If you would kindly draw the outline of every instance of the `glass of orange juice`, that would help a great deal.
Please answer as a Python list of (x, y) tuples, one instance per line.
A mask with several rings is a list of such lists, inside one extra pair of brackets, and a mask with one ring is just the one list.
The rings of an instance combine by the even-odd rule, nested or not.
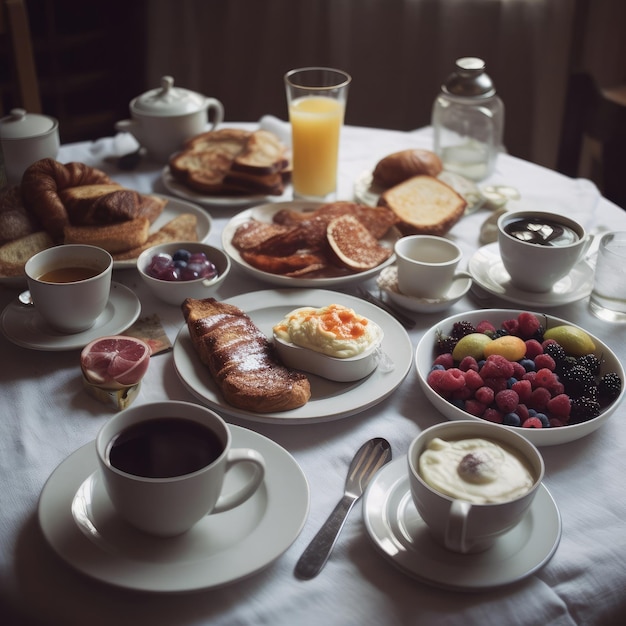
[(340, 133), (343, 122), (348, 90), (351, 79), (350, 75), (340, 70), (321, 67), (309, 67), (289, 71), (285, 76), (286, 93), (292, 132), (292, 151), (293, 165), (292, 180), (294, 196), (301, 199), (323, 201), (333, 198), (337, 190), (337, 175)]

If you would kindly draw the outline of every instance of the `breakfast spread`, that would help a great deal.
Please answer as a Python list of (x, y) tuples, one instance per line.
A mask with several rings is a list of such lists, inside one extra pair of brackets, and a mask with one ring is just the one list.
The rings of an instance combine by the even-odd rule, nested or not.
[(246, 314), (238, 307), (209, 298), (200, 300), (187, 298), (181, 306), (194, 348), (228, 403), (241, 409), (262, 413), (291, 410), (306, 404), (311, 394), (309, 381), (304, 374), (288, 369), (278, 361), (272, 344)]
[(379, 344), (382, 338), (382, 331), (378, 325), (357, 313), (353, 309), (337, 304), (331, 304), (322, 308), (305, 307), (299, 308), (287, 314), (273, 329), (274, 336), (284, 341), (336, 358), (348, 358), (356, 356)]
[(252, 266), (266, 272), (288, 276), (324, 277), (345, 275), (377, 267), (391, 256), (392, 250), (379, 242), (387, 234), (396, 221), (393, 212), (385, 208), (370, 207), (346, 201), (323, 204), (311, 211), (299, 211), (292, 209), (282, 209), (275, 213), (270, 223), (251, 219), (237, 227), (232, 239), (232, 245), (239, 251), (241, 258)]
[(478, 504), (505, 502), (523, 496), (533, 487), (535, 480), (525, 463), (514, 452), (497, 442), (481, 438), (473, 438), (449, 441), (435, 437), (428, 444), (419, 457), (419, 472), (424, 481), (439, 492), (454, 498)]
[(194, 191), (209, 195), (281, 195), (284, 191), (284, 185), (290, 175), (290, 162), (286, 148), (274, 134), (266, 130), (248, 131), (240, 129), (224, 128), (217, 130), (209, 131), (193, 137), (185, 142), (182, 150), (171, 157), (169, 161), (169, 170), (174, 179)]

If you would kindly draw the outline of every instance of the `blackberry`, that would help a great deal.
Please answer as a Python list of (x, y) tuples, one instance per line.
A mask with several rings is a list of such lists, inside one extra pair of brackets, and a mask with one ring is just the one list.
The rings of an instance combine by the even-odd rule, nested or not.
[(439, 331), (438, 330), (435, 348), (437, 354), (442, 354), (451, 353), (456, 345), (458, 339), (446, 335)]
[(501, 337), (503, 336), (507, 336), (511, 333), (505, 329), (501, 328), (493, 332), (492, 337), (492, 339), (496, 339)]
[(571, 368), (566, 370), (561, 374), (560, 379), (564, 386), (567, 394), (574, 398), (586, 395), (587, 390), (595, 387), (596, 383), (595, 378), (591, 372), (581, 365), (576, 365)]
[(577, 365), (577, 361), (576, 357), (569, 356), (565, 356), (561, 361), (555, 362), (556, 366), (556, 372), (562, 377), (566, 372), (570, 370)]
[(467, 321), (462, 321), (454, 323), (451, 333), (451, 337), (458, 340), (467, 335), (476, 332), (475, 326), (471, 323)]
[(541, 343), (543, 342), (545, 329), (542, 325), (540, 325), (535, 332), (529, 339), (534, 339)]
[(599, 402), (585, 396), (571, 400), (571, 408), (569, 422), (571, 424), (579, 423), (587, 421), (597, 417), (600, 413), (600, 406)]
[(600, 361), (596, 355), (591, 353), (578, 358), (577, 364), (585, 368), (590, 371), (593, 376), (597, 375), (600, 370)]
[(598, 385), (598, 389), (600, 400), (603, 402), (609, 402), (615, 399), (620, 394), (622, 386), (622, 382), (618, 374), (614, 372), (608, 372), (602, 376)]
[(545, 353), (552, 357), (557, 365), (563, 362), (566, 357), (566, 353), (564, 349), (560, 344), (556, 343), (548, 343), (544, 348), (544, 353)]

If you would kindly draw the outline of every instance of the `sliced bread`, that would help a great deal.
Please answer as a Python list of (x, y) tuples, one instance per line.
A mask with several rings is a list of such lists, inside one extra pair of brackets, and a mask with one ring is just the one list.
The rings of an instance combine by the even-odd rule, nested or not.
[(85, 244), (100, 247), (112, 254), (135, 248), (144, 244), (147, 240), (149, 235), (150, 223), (146, 217), (139, 217), (133, 220), (100, 226), (79, 226), (67, 225), (64, 230), (64, 244)]
[(39, 231), (25, 236), (0, 246), (0, 276), (6, 277), (10, 277), (23, 275), (26, 262), (35, 254), (45, 249), (52, 247), (54, 243), (50, 236), (44, 231)]
[(389, 208), (395, 213), (399, 220), (396, 225), (403, 234), (427, 234), (439, 236), (446, 234), (463, 216), (467, 203), (465, 199), (447, 184), (432, 176), (420, 175), (411, 178), (387, 190), (380, 196), (378, 204)]

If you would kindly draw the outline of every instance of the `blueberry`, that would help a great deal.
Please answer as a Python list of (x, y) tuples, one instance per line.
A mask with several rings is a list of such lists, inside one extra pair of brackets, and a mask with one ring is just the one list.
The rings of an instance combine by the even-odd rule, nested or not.
[(465, 406), (465, 401), (457, 398), (458, 399), (451, 399), (450, 401), (453, 405), (462, 410), (464, 410)]
[(512, 387), (518, 380), (514, 377), (512, 377), (507, 380), (507, 388), (512, 388)]
[(506, 425), (511, 426), (517, 427), (521, 425), (521, 420), (519, 416), (515, 413), (508, 413), (504, 415), (502, 423)]
[(536, 416), (541, 422), (543, 427), (546, 428), (546, 427), (550, 427), (550, 423), (548, 417), (543, 413), (538, 412)]
[(191, 254), (188, 250), (184, 249), (178, 249), (172, 256), (173, 260), (176, 261), (183, 261), (188, 264)]
[(536, 369), (534, 361), (531, 359), (525, 358), (520, 361), (520, 363), (524, 368), (527, 372), (534, 371)]
[(440, 364), (436, 364), (431, 367), (431, 371), (438, 370), (443, 370), (447, 369), (442, 365)]

